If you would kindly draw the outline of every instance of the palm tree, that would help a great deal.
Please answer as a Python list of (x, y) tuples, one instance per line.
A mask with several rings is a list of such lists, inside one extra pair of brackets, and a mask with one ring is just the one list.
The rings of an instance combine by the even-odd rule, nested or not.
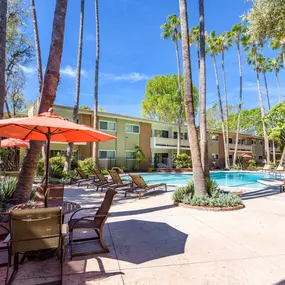
[(0, 0), (0, 119), (2, 119), (4, 114), (4, 104), (6, 96), (5, 85), (5, 80), (6, 60), (6, 36), (7, 16), (7, 0)]
[[(249, 58), (253, 57), (253, 62), (256, 76), (259, 99), (261, 114), (262, 119), (265, 117), (265, 110), (263, 102), (263, 97), (261, 89), (260, 76), (260, 69), (258, 59), (257, 43), (255, 39), (249, 34), (248, 34), (242, 38), (242, 44), (245, 48), (246, 51), (249, 51)], [(266, 122), (263, 119), (262, 122), (264, 138), (265, 149), (266, 157), (267, 164), (270, 164), (269, 139), (268, 141), (268, 131)]]
[[(83, 37), (84, 16), (84, 0), (81, 0), (80, 17), (79, 37), (78, 44), (78, 56), (77, 61), (76, 82), (76, 93), (73, 112), (73, 122), (77, 123), (78, 119), (79, 100), (80, 96), (80, 91), (81, 71), (82, 57)], [(72, 154), (73, 154), (73, 148), (74, 144), (72, 143), (68, 143), (67, 150), (66, 160), (65, 162), (64, 169), (65, 171), (70, 170)]]
[[(97, 129), (98, 129), (98, 94), (99, 74), (99, 70), (100, 50), (100, 39), (99, 18), (99, 7), (98, 0), (95, 0), (95, 9), (96, 29), (96, 53), (95, 72), (95, 76), (94, 97), (94, 112), (93, 127)], [(98, 150), (97, 152), (98, 145), (95, 141), (93, 144), (93, 155), (95, 166), (96, 168), (97, 164), (97, 156)]]
[[(207, 141), (207, 129), (206, 106), (206, 65), (205, 42), (205, 35), (204, 12), (204, 0), (199, 0), (199, 7), (200, 23), (198, 27), (192, 29), (192, 33), (196, 36), (196, 40), (198, 47), (198, 56), (199, 78), (199, 104), (200, 126), (200, 146), (202, 167), (203, 167), (205, 177), (208, 178), (209, 176), (208, 148)], [(197, 34), (197, 28), (198, 28), (198, 37)]]
[(220, 87), (218, 74), (216, 60), (216, 55), (219, 51), (219, 49), (216, 36), (215, 31), (213, 31), (209, 34), (208, 39), (208, 46), (207, 51), (211, 56), (213, 60), (216, 82), (218, 97), (220, 114), (221, 118), (222, 130), (224, 147), (225, 157), (225, 167), (229, 169), (229, 163), (227, 146), (226, 141), (225, 127), (224, 114), (222, 100), (220, 91)]
[(278, 49), (282, 48), (281, 49), (281, 53), (280, 54), (283, 60), (283, 65), (285, 68), (285, 42), (283, 38), (282, 40), (275, 38), (274, 38), (270, 41), (270, 45), (273, 50)]
[[(55, 99), (60, 75), (60, 67), (64, 37), (65, 22), (67, 5), (67, 0), (57, 0), (55, 9), (51, 41), (49, 56), (46, 69), (43, 83), (41, 101), (40, 99), (39, 113), (45, 112), (52, 107)], [(28, 200), (32, 187), (41, 149), (43, 143), (40, 141), (31, 141), (30, 146), (24, 159), (14, 195), (14, 199), (20, 202)]]
[(229, 110), (227, 92), (226, 78), (225, 69), (225, 51), (232, 47), (232, 35), (229, 31), (228, 33), (224, 33), (217, 37), (217, 45), (218, 53), (222, 52), (221, 53), (222, 57), (222, 70), (224, 89), (225, 111), (226, 131), (226, 150), (227, 152), (226, 159), (228, 159), (228, 165), (230, 165), (229, 162), (229, 114)]
[(237, 156), (238, 144), (240, 128), (241, 113), (242, 109), (243, 102), (242, 89), (243, 85), (242, 70), (242, 65), (240, 47), (240, 43), (242, 36), (246, 33), (247, 29), (248, 28), (244, 27), (240, 22), (239, 24), (235, 24), (232, 28), (231, 32), (234, 39), (235, 39), (235, 43), (237, 47), (238, 57), (239, 68), (240, 86), (239, 98), (238, 113), (238, 118), (236, 134), (235, 147), (234, 153), (233, 160), (232, 164), (235, 165), (236, 163)]
[(36, 11), (35, 2), (34, 0), (31, 0), (31, 4), (30, 2), (31, 7), (33, 24), (34, 31), (34, 35), (36, 52), (36, 57), (38, 73), (38, 80), (39, 94), (41, 94), (42, 84), (42, 76), (43, 78), (42, 71), (42, 65), (41, 54), (39, 36), (38, 27)]
[(279, 73), (281, 68), (284, 68), (284, 65), (282, 63), (281, 57), (280, 55), (275, 58), (270, 60), (269, 61), (269, 70), (270, 72), (274, 70), (275, 75), (276, 79), (277, 86), (278, 92), (278, 101), (280, 104), (281, 100), (281, 91), (279, 81), (278, 73)]
[(179, 0), (180, 8), (181, 21), (182, 35), (182, 56), (183, 60), (184, 80), (184, 100), (186, 116), (188, 128), (189, 138), (189, 142), (191, 150), (192, 157), (193, 171), (193, 178), (196, 196), (203, 196), (207, 194), (206, 181), (202, 165), (199, 144), (195, 122), (194, 101), (192, 83), (191, 65), (190, 58), (190, 53), (188, 29), (188, 24), (187, 9), (186, 0)]
[(182, 115), (182, 105), (181, 86), (181, 82), (180, 73), (181, 75), (180, 66), (180, 62), (179, 51), (178, 42), (181, 38), (181, 34), (179, 30), (180, 24), (180, 19), (174, 14), (168, 16), (168, 22), (164, 23), (161, 27), (162, 31), (162, 37), (165, 39), (169, 39), (170, 37), (175, 44), (176, 56), (178, 72), (177, 82), (178, 104), (179, 108), (178, 113), (178, 126), (177, 147), (177, 154), (180, 154), (181, 142), (181, 138), (180, 133), (181, 135)]

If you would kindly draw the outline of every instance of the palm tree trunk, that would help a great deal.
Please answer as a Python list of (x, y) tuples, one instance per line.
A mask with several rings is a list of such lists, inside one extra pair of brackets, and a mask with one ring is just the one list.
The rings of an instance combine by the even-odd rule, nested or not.
[(285, 148), (284, 146), (282, 153), (279, 164), (279, 166), (283, 166), (284, 161), (285, 157)]
[(209, 176), (209, 164), (208, 155), (207, 134), (207, 130), (206, 107), (206, 68), (205, 45), (205, 34), (204, 11), (204, 0), (199, 0), (199, 9), (200, 19), (199, 38), (196, 40), (199, 44), (198, 52), (199, 76), (199, 90), (200, 100), (199, 104), (200, 124), (200, 141), (201, 161), (205, 176), (207, 179)]
[(255, 68), (257, 83), (259, 99), (260, 106), (261, 112), (262, 122), (264, 137), (264, 141), (266, 157), (267, 164), (270, 164), (270, 156), (269, 145), (268, 134), (267, 125), (263, 119), (265, 116), (265, 110), (263, 102), (263, 98), (261, 88), (259, 74), (258, 67), (258, 63), (256, 53), (256, 48), (254, 44), (254, 59), (256, 68)]
[[(84, 15), (84, 0), (81, 0), (80, 21), (79, 37), (78, 48), (77, 68), (76, 79), (76, 93), (74, 106), (73, 113), (73, 122), (77, 124), (78, 118), (78, 113), (79, 105), (80, 93), (81, 73), (82, 54), (83, 40), (83, 35)], [(71, 166), (71, 160), (73, 152), (73, 148), (74, 144), (73, 143), (69, 143), (68, 142), (66, 159), (64, 167), (64, 171), (70, 170)]]
[(13, 117), (11, 115), (10, 109), (7, 98), (7, 94), (6, 92), (5, 100), (5, 104), (7, 113), (9, 118)]
[(31, 0), (31, 7), (33, 24), (34, 32), (34, 36), (36, 52), (36, 57), (38, 73), (38, 80), (39, 86), (38, 84), (39, 89), (39, 93), (41, 97), (42, 83), (42, 65), (41, 54), (40, 45), (38, 28), (36, 11), (35, 2), (34, 0)]
[(270, 111), (271, 107), (269, 95), (267, 80), (266, 73), (263, 69), (262, 73), (263, 73), (265, 88), (267, 101), (268, 105), (268, 108)]
[(236, 135), (235, 148), (233, 159), (233, 165), (235, 165), (237, 157), (238, 143), (240, 128), (241, 114), (243, 101), (242, 94), (242, 86), (243, 88), (242, 79), (242, 66), (241, 59), (240, 46), (240, 42), (238, 37), (237, 42), (238, 58), (239, 68), (240, 86), (240, 99), (238, 111), (238, 118)]
[(4, 114), (4, 104), (6, 95), (5, 86), (5, 80), (6, 60), (6, 40), (7, 12), (7, 0), (0, 0), (0, 119), (2, 119)]
[(191, 154), (193, 167), (193, 178), (196, 196), (203, 196), (207, 194), (206, 185), (206, 181), (204, 173), (202, 166), (197, 131), (195, 124), (194, 100), (193, 96), (192, 79), (190, 57), (190, 49), (188, 39), (189, 38), (188, 33), (188, 24), (187, 13), (186, 0), (179, 0), (180, 8), (180, 12), (182, 35), (182, 55), (183, 59), (184, 81), (184, 99), (186, 116), (188, 128), (189, 138), (189, 142), (191, 150)]
[(225, 114), (226, 118), (226, 153), (226, 158), (228, 161), (228, 166), (230, 165), (229, 160), (229, 120), (228, 122), (229, 114), (228, 102), (227, 91), (226, 79), (225, 70), (225, 65), (224, 54), (224, 50), (222, 50), (222, 72), (223, 76), (224, 90), (225, 108), (226, 108)]
[(272, 140), (272, 144), (273, 154), (273, 163), (275, 167), (276, 165), (276, 151), (275, 144), (275, 140)]
[[(95, 8), (96, 28), (96, 53), (95, 74), (95, 78), (94, 99), (94, 114), (93, 127), (97, 129), (98, 127), (98, 93), (99, 73), (99, 69), (100, 49), (100, 39), (99, 18), (99, 13), (98, 0), (95, 0)], [(93, 143), (93, 155), (95, 166), (95, 167), (99, 164), (97, 163), (98, 157), (98, 143), (94, 142), (96, 143)]]
[(283, 65), (285, 69), (285, 46), (283, 43), (282, 46), (282, 53)]
[(281, 101), (281, 92), (280, 87), (278, 74), (277, 70), (275, 70), (275, 74), (276, 80), (278, 91), (278, 103), (282, 102)]
[[(54, 15), (53, 27), (51, 41), (49, 56), (43, 83), (42, 94), (38, 113), (46, 112), (52, 107), (55, 99), (60, 75), (60, 66), (62, 54), (62, 49), (63, 45), (65, 24), (67, 4), (67, 0), (57, 0)], [(27, 201), (31, 191), (34, 178), (43, 142), (41, 141), (30, 141), (30, 146), (24, 159), (15, 192), (14, 199), (18, 202)]]
[(222, 130), (223, 138), (224, 149), (225, 159), (225, 168), (229, 168), (227, 154), (226, 133), (225, 135), (225, 131), (224, 116), (223, 109), (222, 100), (220, 92), (220, 88), (218, 74), (217, 70), (216, 59), (215, 55), (214, 53), (212, 57), (213, 59), (215, 73), (216, 83), (218, 95), (219, 104), (219, 108), (221, 117)]
[(181, 136), (180, 138), (181, 133), (182, 115), (182, 106), (181, 89), (181, 85), (180, 72), (181, 74), (180, 67), (179, 49), (178, 46), (178, 40), (177, 37), (175, 41), (176, 55), (177, 64), (178, 72), (177, 81), (178, 103), (179, 108), (178, 113), (178, 127), (177, 146), (177, 154), (180, 154), (181, 144)]

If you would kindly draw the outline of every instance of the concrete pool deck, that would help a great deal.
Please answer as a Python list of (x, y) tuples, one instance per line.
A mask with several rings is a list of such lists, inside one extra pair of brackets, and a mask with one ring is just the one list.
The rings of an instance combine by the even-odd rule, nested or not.
[[(279, 194), (278, 187), (259, 190), (253, 190), (243, 195), (245, 209), (232, 212), (206, 212), (173, 206), (171, 198), (174, 188), (170, 187), (169, 192), (158, 191), (147, 194), (139, 201), (135, 195), (129, 195), (126, 199), (121, 192), (116, 197), (111, 209), (112, 215), (108, 220), (104, 234), (111, 253), (79, 258), (70, 261), (67, 255), (64, 270), (64, 284), (75, 285), (111, 284), (116, 285), (158, 285), (164, 284), (218, 285), (263, 284), (278, 285), (285, 284), (285, 193)], [(54, 284), (49, 283), (59, 278), (59, 262), (54, 258), (46, 261), (36, 262), (27, 261), (20, 268), (14, 284), (28, 285), (35, 284)], [(100, 205), (104, 193), (71, 186), (66, 188), (65, 194), (66, 199), (79, 202), (83, 206)], [(5, 268), (0, 268), (0, 284), (4, 284)]]

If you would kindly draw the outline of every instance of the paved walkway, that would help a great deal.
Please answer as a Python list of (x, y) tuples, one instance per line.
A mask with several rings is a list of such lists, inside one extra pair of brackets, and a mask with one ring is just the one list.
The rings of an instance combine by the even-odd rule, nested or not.
[[(178, 207), (174, 207), (171, 200), (171, 193), (154, 192), (139, 200), (134, 196), (125, 199), (122, 194), (118, 194), (112, 207), (112, 216), (108, 221), (104, 234), (111, 253), (83, 258), (78, 258), (71, 261), (67, 258), (64, 270), (64, 284), (73, 285), (86, 284), (139, 285), (143, 284), (152, 285), (189, 284), (193, 285), (264, 284), (278, 285), (285, 284), (285, 194), (277, 194), (279, 191), (267, 189), (260, 192), (246, 194), (245, 209), (233, 212), (205, 212)], [(34, 262), (28, 261), (20, 267), (15, 284), (25, 285), (36, 284), (50, 284), (59, 277), (59, 262), (55, 259), (42, 262)], [(104, 194), (81, 188), (72, 187), (66, 190), (66, 198), (79, 202), (83, 205), (93, 205), (94, 200), (99, 206)], [(4, 284), (5, 269), (1, 268), (0, 284)], [(89, 249), (94, 244), (88, 244)]]

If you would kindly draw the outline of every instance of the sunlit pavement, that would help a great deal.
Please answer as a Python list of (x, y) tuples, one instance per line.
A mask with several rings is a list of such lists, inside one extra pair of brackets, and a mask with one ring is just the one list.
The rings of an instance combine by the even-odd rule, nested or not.
[[(147, 194), (139, 201), (134, 193), (124, 197), (123, 193), (117, 194), (111, 210), (112, 214), (105, 227), (104, 238), (110, 250), (110, 254), (104, 254), (74, 258), (71, 262), (67, 251), (64, 272), (64, 284), (110, 284), (115, 285), (160, 284), (220, 284), (285, 284), (285, 194), (279, 194), (277, 188), (268, 189), (247, 193), (244, 202), (246, 206), (243, 210), (228, 212), (207, 212), (174, 206), (171, 200), (173, 186), (169, 192), (158, 191)], [(59, 279), (60, 267), (58, 260), (54, 258), (46, 261), (27, 261), (20, 268), (14, 284), (57, 284), (52, 281)], [(100, 205), (105, 194), (81, 187), (66, 187), (65, 195), (66, 199), (79, 202), (84, 206)], [(0, 284), (4, 284), (5, 267), (1, 268)], [(77, 249), (91, 248), (95, 246), (92, 242)]]

